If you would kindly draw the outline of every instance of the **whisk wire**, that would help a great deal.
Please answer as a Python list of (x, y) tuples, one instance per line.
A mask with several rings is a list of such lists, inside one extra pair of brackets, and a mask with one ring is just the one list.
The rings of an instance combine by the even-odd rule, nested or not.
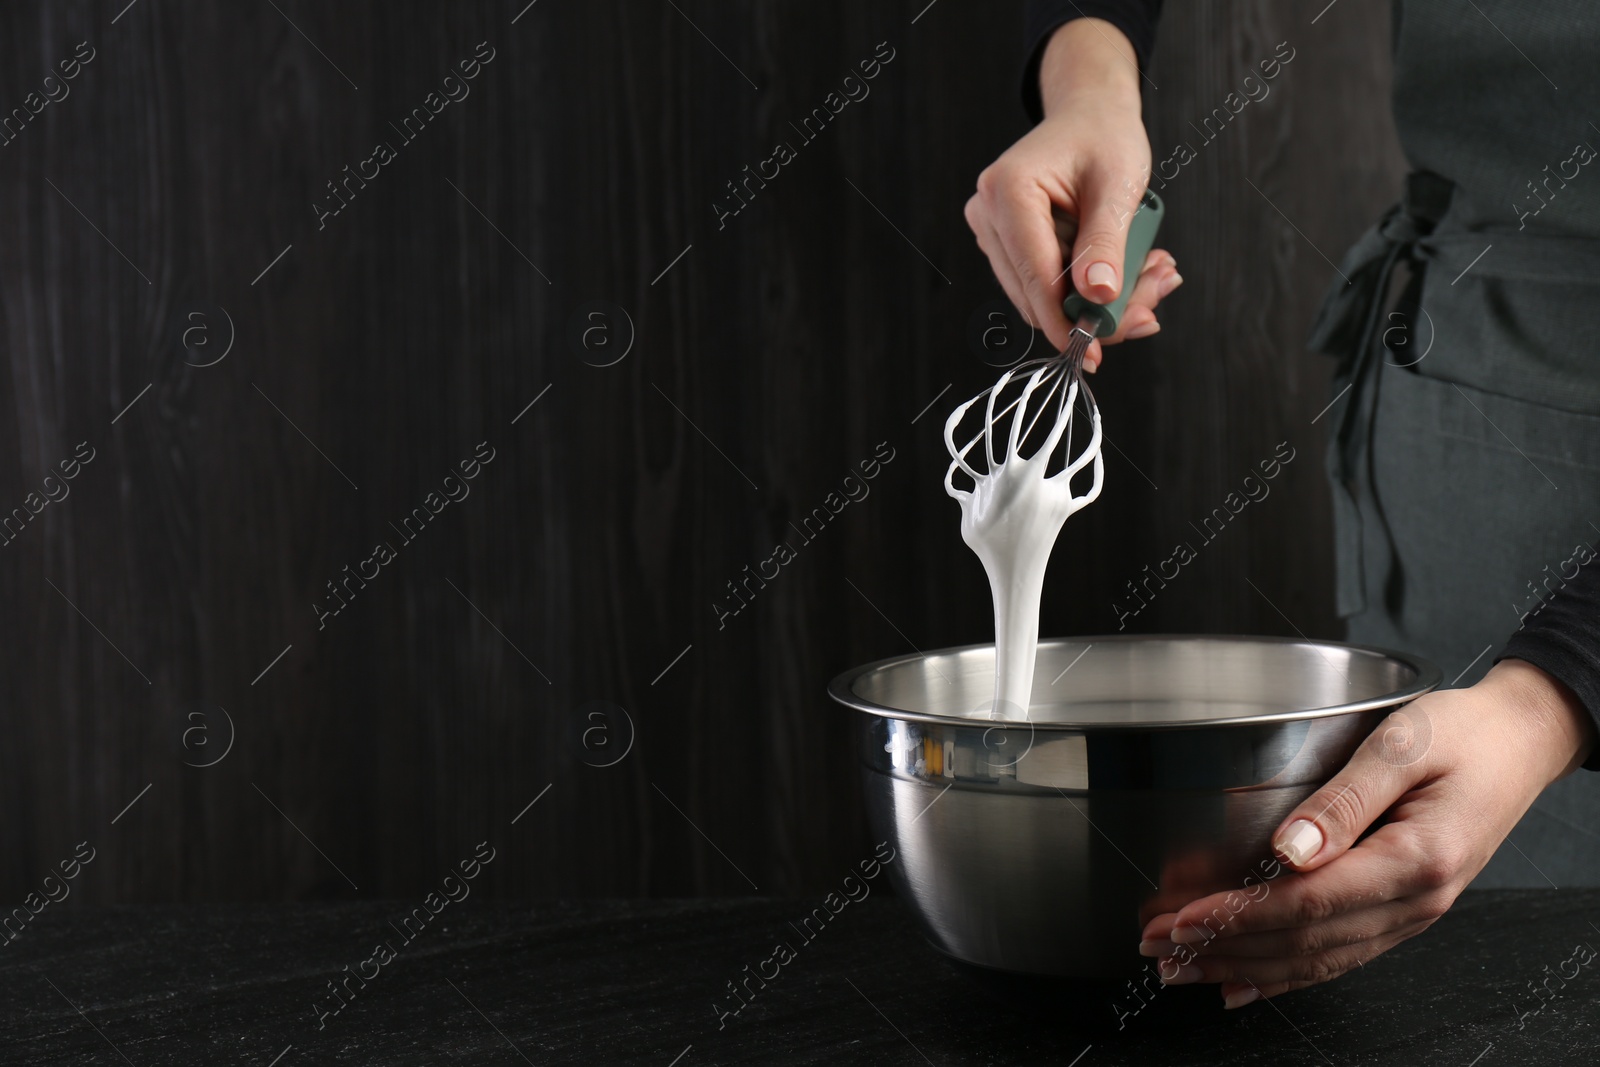
[[(1096, 464), (1096, 483), (1084, 498), (1085, 504), (1099, 495), (1102, 432), (1096, 403), (1083, 372), (1083, 361), (1095, 327), (1086, 321), (1073, 330), (1067, 346), (1058, 354), (1027, 361), (1007, 370), (991, 388), (960, 405), (946, 422), (945, 439), (952, 461), (945, 478), (946, 491), (960, 499), (967, 492), (955, 489), (954, 476), (959, 469), (977, 485), (996, 474), (1008, 460), (1025, 461), (1030, 457), (1046, 457), (1045, 476), (1068, 483), (1092, 461)], [(1083, 452), (1072, 456), (1072, 426), (1080, 399), (1091, 422), (1091, 435)], [(983, 423), (976, 433), (958, 449), (954, 436), (959, 425), (978, 402), (983, 401)], [(1035, 449), (1028, 447), (1047, 412), (1055, 413), (1048, 433)], [(1064, 437), (1067, 445), (1060, 472), (1050, 476), (1049, 466)], [(985, 469), (982, 473), (968, 461), (972, 450), (982, 440)], [(999, 455), (995, 447), (996, 431), (1004, 434)], [(1009, 398), (1005, 395), (1013, 385), (1019, 386)], [(1010, 427), (997, 425), (1010, 416)]]

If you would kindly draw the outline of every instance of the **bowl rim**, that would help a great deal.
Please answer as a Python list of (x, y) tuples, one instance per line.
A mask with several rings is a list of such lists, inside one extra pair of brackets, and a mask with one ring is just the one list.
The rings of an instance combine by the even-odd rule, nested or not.
[(1074, 733), (1130, 731), (1159, 731), (1292, 722), (1401, 706), (1439, 687), (1443, 674), (1437, 665), (1423, 657), (1379, 646), (1277, 635), (1163, 633), (1094, 635), (1040, 639), (1039, 645), (1078, 643), (1094, 644), (1157, 641), (1220, 641), (1304, 645), (1366, 653), (1394, 660), (1415, 670), (1416, 677), (1410, 685), (1381, 696), (1324, 707), (1247, 715), (1171, 721), (1110, 722), (1102, 721), (1058, 722), (983, 719), (911, 711), (882, 705), (856, 695), (851, 686), (868, 673), (935, 656), (960, 653), (994, 647), (991, 641), (886, 657), (845, 671), (830, 680), (826, 692), (834, 701), (851, 709), (882, 718), (960, 727), (1003, 728), (1012, 727), (1049, 732)]

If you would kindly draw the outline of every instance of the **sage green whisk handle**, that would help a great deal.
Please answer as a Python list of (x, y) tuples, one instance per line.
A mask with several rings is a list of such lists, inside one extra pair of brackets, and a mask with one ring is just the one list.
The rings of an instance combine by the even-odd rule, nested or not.
[(1129, 222), (1124, 257), (1122, 292), (1107, 305), (1097, 305), (1075, 291), (1069, 282), (1069, 293), (1063, 302), (1063, 310), (1072, 323), (1077, 324), (1087, 310), (1098, 309), (1099, 326), (1095, 336), (1106, 337), (1116, 333), (1146, 257), (1153, 246), (1164, 212), (1164, 205), (1159, 196), (1147, 189)]

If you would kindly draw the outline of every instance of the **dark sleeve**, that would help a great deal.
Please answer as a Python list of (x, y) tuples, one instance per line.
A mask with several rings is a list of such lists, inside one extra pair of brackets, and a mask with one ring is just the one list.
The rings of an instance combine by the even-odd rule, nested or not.
[[(1537, 666), (1567, 686), (1591, 715), (1600, 724), (1600, 555), (1579, 548), (1587, 560), (1567, 579), (1568, 567), (1578, 555), (1556, 570), (1555, 579), (1561, 583), (1549, 592), (1543, 601), (1525, 616), (1522, 627), (1512, 636), (1496, 659), (1517, 658)], [(1588, 770), (1600, 770), (1600, 746), (1583, 765)]]
[(1027, 59), (1022, 78), (1023, 105), (1031, 120), (1036, 123), (1043, 118), (1038, 83), (1039, 66), (1045, 44), (1057, 27), (1076, 18), (1093, 17), (1112, 23), (1128, 38), (1136, 53), (1141, 71), (1146, 67), (1153, 48), (1162, 0), (1029, 0), (1026, 7)]

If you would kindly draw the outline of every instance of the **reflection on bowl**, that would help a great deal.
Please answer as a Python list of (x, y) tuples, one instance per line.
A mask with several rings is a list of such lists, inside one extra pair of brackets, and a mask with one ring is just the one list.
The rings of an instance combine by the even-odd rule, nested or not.
[(985, 717), (993, 686), (993, 645), (970, 646), (879, 661), (841, 674), (828, 687), (831, 697), (856, 711), (867, 802), (874, 840), (887, 839), (900, 853), (889, 873), (933, 946), (962, 961), (1003, 971), (1082, 978), (1118, 977), (1141, 966), (1136, 944), (1144, 921), (1211, 893), (1259, 885), (1264, 866), (1272, 866), (1269, 835), (1297, 804), (1333, 775), (1388, 712), (1439, 685), (1439, 669), (1425, 660), (1385, 650), (1318, 641), (1255, 637), (1112, 636), (1039, 642), (1031, 722), (996, 722)]

